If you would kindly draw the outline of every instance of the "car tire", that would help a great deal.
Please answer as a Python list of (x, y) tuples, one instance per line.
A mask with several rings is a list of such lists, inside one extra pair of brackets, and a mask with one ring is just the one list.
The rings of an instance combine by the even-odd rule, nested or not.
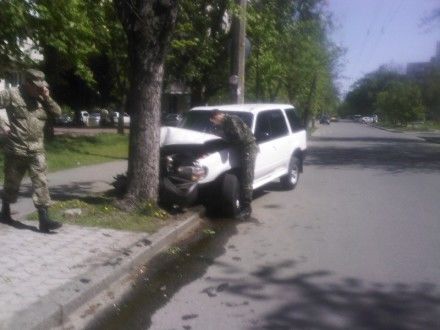
[(228, 217), (235, 218), (239, 214), (240, 210), (239, 194), (240, 194), (239, 186), (239, 181), (236, 175), (232, 174), (226, 174), (223, 178), (221, 185), (221, 189), (222, 211), (223, 215)]
[(299, 157), (295, 155), (291, 157), (289, 164), (288, 173), (280, 179), (281, 186), (286, 190), (293, 190), (296, 186), (299, 180), (301, 164)]

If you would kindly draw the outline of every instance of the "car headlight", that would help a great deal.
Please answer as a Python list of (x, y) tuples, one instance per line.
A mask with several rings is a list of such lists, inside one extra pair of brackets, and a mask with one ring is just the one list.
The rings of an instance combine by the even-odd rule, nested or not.
[(206, 177), (208, 172), (207, 168), (201, 166), (197, 163), (195, 163), (191, 166), (181, 166), (177, 168), (177, 172), (181, 177), (185, 178), (194, 182), (196, 182)]

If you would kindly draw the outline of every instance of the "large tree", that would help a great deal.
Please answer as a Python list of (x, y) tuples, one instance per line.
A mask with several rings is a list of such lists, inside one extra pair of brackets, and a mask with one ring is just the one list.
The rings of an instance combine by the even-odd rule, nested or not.
[(357, 114), (362, 115), (370, 115), (376, 113), (377, 109), (376, 108), (377, 95), (385, 89), (391, 82), (406, 79), (403, 75), (385, 66), (382, 66), (377, 70), (366, 75), (355, 83), (353, 88), (346, 96), (344, 105), (341, 109), (341, 115), (353, 115)]
[(436, 121), (440, 123), (440, 67), (434, 67), (428, 72), (427, 72), (421, 81), (417, 81), (422, 93), (423, 102), (427, 109), (427, 119)]
[(422, 101), (421, 93), (419, 87), (415, 84), (407, 80), (394, 80), (387, 85), (377, 96), (376, 105), (381, 116), (383, 118), (387, 121), (396, 125), (401, 125), (405, 126), (412, 121), (423, 119), (425, 110)]
[(33, 36), (33, 31), (29, 24), (31, 17), (30, 13), (34, 8), (33, 2), (29, 1), (15, 0), (0, 0), (0, 20), (1, 24), (0, 33), (0, 74), (14, 67), (20, 66), (31, 61), (28, 46)]
[[(126, 37), (118, 18), (111, 0), (71, 0), (67, 2), (60, 0), (0, 0), (0, 20), (2, 24), (0, 31), (0, 74), (8, 69), (19, 70), (29, 65), (40, 66), (45, 71), (53, 92), (58, 101), (77, 108), (100, 104), (105, 105), (110, 102), (120, 103), (126, 89)], [(42, 54), (43, 60), (33, 64), (29, 55), (33, 50)]]
[(229, 56), (228, 51), (229, 36), (228, 21), (228, 12), (231, 8), (230, 0), (206, 0), (202, 1), (182, 0), (179, 4), (179, 15), (176, 25), (176, 29), (171, 42), (171, 48), (166, 63), (166, 75), (169, 83), (179, 81), (191, 88), (191, 102), (193, 106), (207, 103), (209, 99), (223, 90), (227, 90), (228, 86), (227, 82), (229, 74), (228, 67)]
[(315, 112), (331, 111), (337, 100), (337, 92), (333, 82), (341, 50), (334, 45), (328, 38), (328, 34), (332, 25), (323, 0), (253, 0), (248, 7), (248, 35), (252, 43), (252, 52), (247, 65), (247, 94), (249, 99), (259, 101), (287, 101), (294, 104), (302, 111), (305, 121), (312, 117)]
[(164, 70), (164, 62), (171, 35), (175, 25), (177, 14), (177, 0), (113, 0), (127, 36), (128, 41), (129, 75), (130, 86), (127, 103), (131, 113), (129, 148), (128, 179), (127, 192), (122, 204), (128, 210), (147, 202), (156, 202), (158, 197), (159, 171), (160, 115), (161, 98)]

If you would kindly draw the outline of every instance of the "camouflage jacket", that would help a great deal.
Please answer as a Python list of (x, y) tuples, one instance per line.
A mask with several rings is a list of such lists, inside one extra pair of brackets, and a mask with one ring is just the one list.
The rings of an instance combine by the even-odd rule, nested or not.
[(24, 156), (30, 153), (44, 151), (44, 127), (48, 117), (48, 113), (58, 117), (61, 113), (61, 110), (57, 103), (52, 99), (45, 100), (31, 97), (27, 95), (25, 91), (21, 88), (11, 88), (0, 92), (0, 108), (5, 108), (9, 119), (9, 124), (4, 120), (0, 119), (0, 127), (4, 130), (10, 130), (6, 145), (6, 152)]
[(241, 147), (246, 147), (253, 148), (256, 152), (258, 149), (255, 138), (251, 130), (238, 116), (234, 115), (225, 115), (224, 121), (222, 127), (224, 136), (226, 140), (232, 143)]

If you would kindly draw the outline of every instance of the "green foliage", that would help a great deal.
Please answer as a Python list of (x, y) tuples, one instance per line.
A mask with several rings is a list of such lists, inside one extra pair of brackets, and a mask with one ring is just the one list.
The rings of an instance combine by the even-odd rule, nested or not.
[[(127, 40), (111, 0), (0, 0), (1, 5), (0, 20), (2, 24), (0, 35), (1, 64), (11, 56), (24, 61), (26, 57), (20, 46), (28, 37), (32, 40), (35, 48), (44, 53), (45, 61), (43, 66), (57, 99), (76, 109), (90, 105), (109, 103), (121, 104), (128, 87), (127, 76)], [(330, 42), (327, 36), (332, 24), (325, 6), (325, 0), (255, 0), (248, 3), (247, 34), (253, 46), (247, 64), (246, 91), (247, 101), (288, 101), (303, 109), (309, 108), (309, 112), (322, 112), (334, 107), (337, 101), (337, 92), (333, 82), (337, 67), (337, 60), (341, 51)], [(228, 28), (231, 18), (238, 10), (233, 0), (209, 0), (199, 1), (181, 0), (179, 4), (179, 16), (166, 64), (166, 83), (181, 82), (191, 89), (193, 104), (204, 104), (208, 102), (224, 102), (228, 97), (229, 58), (230, 32)]]
[(70, 116), (73, 116), (73, 112), (74, 113), (71, 107), (67, 105), (64, 105), (60, 108), (62, 108), (62, 113)]
[[(100, 100), (103, 96), (120, 102), (126, 90), (126, 70), (127, 62), (125, 37), (111, 1), (107, 0), (71, 0), (67, 1), (59, 0), (0, 0), (0, 20), (2, 24), (0, 31), (0, 72), (10, 67), (19, 68), (30, 64), (29, 55), (31, 49), (39, 51), (44, 55), (44, 62), (42, 66), (47, 73), (49, 81), (59, 99), (67, 102), (78, 99), (77, 95), (69, 95), (70, 90), (74, 90), (78, 94), (91, 94), (90, 100), (94, 98)], [(75, 90), (79, 85), (81, 90)]]
[(427, 72), (423, 75), (416, 78), (404, 74), (398, 73), (383, 66), (376, 71), (368, 74), (364, 77), (355, 83), (354, 87), (347, 95), (344, 102), (339, 109), (339, 114), (343, 116), (356, 115), (354, 114), (365, 115), (380, 114), (381, 118), (386, 120), (393, 124), (405, 125), (414, 120), (426, 119), (434, 121), (440, 121), (440, 70), (434, 66)]
[(331, 26), (331, 19), (326, 15), (324, 1), (319, 0), (309, 1), (270, 0), (266, 1), (259, 0), (250, 3), (248, 13), (248, 33), (253, 45), (252, 54), (248, 62), (247, 73), (247, 95), (251, 100), (260, 101), (287, 101), (296, 105), (311, 117), (314, 113), (329, 112), (337, 102), (337, 92), (333, 82), (337, 67), (337, 60), (342, 51), (330, 42), (327, 35)]
[(376, 113), (375, 105), (377, 100), (377, 95), (384, 90), (387, 85), (394, 81), (405, 79), (402, 75), (386, 68), (385, 66), (376, 71), (366, 75), (365, 77), (356, 82), (353, 89), (347, 94), (344, 107), (340, 109), (340, 114), (344, 116), (357, 114), (362, 115), (370, 115)]
[(27, 39), (33, 37), (33, 31), (29, 24), (32, 17), (31, 13), (34, 8), (33, 1), (13, 0), (0, 0), (0, 20), (1, 24), (0, 33), (0, 73), (17, 66), (23, 65), (30, 62), (29, 53), (23, 50)]
[(417, 85), (407, 81), (401, 80), (394, 80), (377, 95), (377, 100), (376, 104), (380, 115), (386, 120), (396, 125), (399, 124), (406, 126), (409, 122), (422, 119), (425, 111), (422, 101), (421, 92)]
[(423, 102), (426, 107), (427, 113), (427, 118), (435, 121), (440, 122), (440, 68), (436, 67), (429, 71), (423, 78), (423, 79), (418, 81), (417, 83), (421, 89)]
[(226, 11), (231, 8), (230, 0), (220, 0), (194, 1), (184, 0), (179, 3), (179, 15), (166, 64), (167, 75), (166, 80), (170, 83), (177, 81), (182, 82), (191, 88), (193, 105), (205, 103), (221, 89), (227, 87), (228, 67), (228, 32), (225, 28)]

